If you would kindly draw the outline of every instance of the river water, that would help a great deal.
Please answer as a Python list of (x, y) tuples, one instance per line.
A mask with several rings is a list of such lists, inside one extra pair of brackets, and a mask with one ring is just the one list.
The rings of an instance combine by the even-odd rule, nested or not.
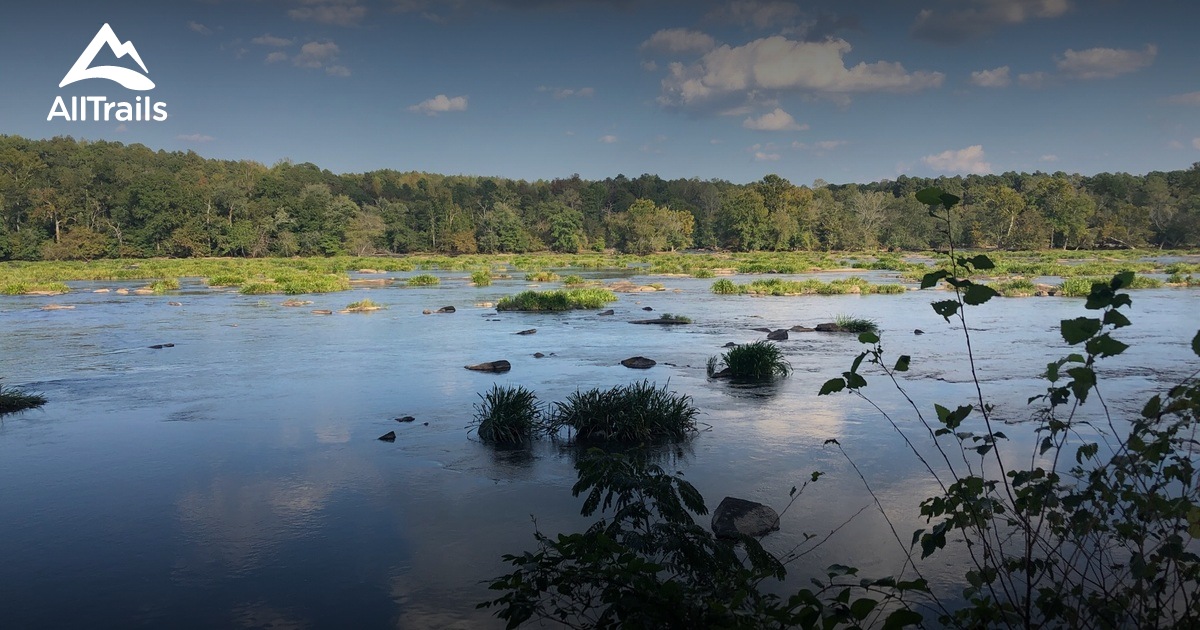
[[(817, 398), (821, 383), (847, 369), (860, 347), (853, 335), (794, 333), (782, 346), (795, 374), (773, 385), (748, 389), (706, 379), (704, 365), (726, 343), (763, 339), (755, 327), (811, 326), (843, 313), (877, 320), (888, 352), (913, 356), (906, 388), (923, 409), (970, 403), (973, 392), (960, 332), (932, 312), (927, 303), (947, 295), (929, 291), (887, 296), (712, 296), (710, 279), (634, 277), (635, 282), (662, 282), (666, 292), (621, 294), (611, 318), (584, 311), (561, 314), (498, 313), (482, 304), (527, 288), (521, 279), (475, 288), (462, 273), (440, 272), (440, 287), (374, 287), (310, 297), (312, 306), (286, 309), (280, 296), (245, 296), (184, 279), (181, 291), (163, 297), (91, 292), (136, 284), (71, 282), (74, 293), (59, 297), (0, 296), (0, 373), (6, 385), (23, 385), (50, 398), (45, 408), (0, 418), (0, 626), (110, 628), (500, 627), (474, 604), (489, 597), (484, 581), (507, 571), (499, 555), (533, 548), (534, 519), (542, 532), (579, 531), (588, 525), (571, 491), (574, 451), (545, 441), (523, 451), (496, 451), (468, 435), (474, 404), (493, 383), (523, 385), (550, 402), (581, 388), (606, 387), (646, 378), (695, 398), (705, 430), (673, 453), (668, 462), (701, 490), (711, 508), (729, 494), (784, 508), (790, 489), (817, 471), (826, 473), (784, 514), (781, 531), (765, 538), (767, 549), (785, 553), (809, 532), (822, 537), (845, 523), (835, 536), (792, 567), (787, 591), (834, 562), (859, 566), (863, 575), (891, 575), (902, 569), (904, 555), (853, 468), (828, 439), (836, 438), (866, 477), (905, 541), (920, 523), (915, 505), (937, 487), (888, 422), (865, 402), (845, 394)], [(1025, 458), (1033, 441), (1027, 398), (1044, 391), (1044, 364), (1069, 352), (1058, 333), (1058, 320), (1085, 314), (1082, 299), (999, 299), (968, 313), (984, 390), (1012, 440), (1005, 451)], [(1103, 362), (1100, 372), (1106, 401), (1116, 413), (1139, 409), (1149, 393), (1179, 381), (1198, 367), (1187, 344), (1200, 326), (1200, 292), (1161, 288), (1133, 293), (1132, 326), (1115, 335), (1133, 346), (1125, 355)], [(876, 376), (866, 391), (915, 438), (924, 432), (894, 390)], [(947, 552), (920, 565), (937, 590), (953, 593), (963, 570)], [(366, 297), (389, 307), (370, 314), (312, 315), (310, 309), (338, 309)], [(687, 315), (693, 325), (664, 327), (628, 323), (665, 312)], [(509, 359), (513, 370), (499, 375), (467, 371), (464, 364)], [(618, 361), (638, 354), (660, 362), (648, 371), (626, 369)], [(75, 306), (74, 310), (40, 311), (50, 301)], [(885, 272), (859, 273), (874, 281), (896, 281)], [(447, 304), (458, 307), (454, 314), (421, 314)], [(375, 439), (394, 429), (394, 444)]]

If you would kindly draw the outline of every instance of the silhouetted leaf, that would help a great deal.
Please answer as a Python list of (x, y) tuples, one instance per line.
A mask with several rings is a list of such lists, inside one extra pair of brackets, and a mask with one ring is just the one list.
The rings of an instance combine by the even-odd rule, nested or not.
[(1119, 328), (1131, 325), (1130, 321), (1126, 316), (1115, 310), (1109, 310), (1104, 314), (1103, 323), (1107, 325), (1111, 325), (1115, 328)]
[(944, 193), (941, 189), (934, 187), (930, 187), (917, 192), (915, 196), (918, 201), (926, 205), (937, 205), (942, 202), (941, 197)]
[(1113, 339), (1108, 333), (1091, 339), (1089, 339), (1085, 347), (1089, 354), (1099, 357), (1105, 357), (1118, 355), (1124, 352), (1129, 346), (1117, 340)]
[(963, 299), (966, 304), (971, 305), (980, 305), (995, 297), (999, 296), (998, 292), (988, 286), (979, 284), (972, 284), (965, 293)]
[(1114, 277), (1110, 283), (1110, 287), (1115, 290), (1132, 286), (1135, 274), (1133, 271), (1122, 271), (1114, 276)]
[(1084, 341), (1091, 337), (1099, 331), (1101, 327), (1100, 319), (1079, 317), (1074, 319), (1065, 319), (1061, 321), (1061, 333), (1064, 340), (1069, 344), (1073, 345)]
[(976, 270), (988, 270), (996, 268), (993, 262), (987, 255), (980, 254), (970, 259), (970, 262)]
[(846, 388), (846, 383), (844, 379), (840, 378), (834, 378), (827, 381), (821, 388), (818, 395), (825, 395), (841, 391)]
[(938, 270), (933, 272), (927, 273), (922, 277), (920, 288), (925, 289), (936, 286), (939, 281), (946, 278), (950, 275), (948, 271), (944, 270)]
[(1199, 356), (1200, 356), (1200, 331), (1198, 331), (1196, 335), (1193, 339), (1191, 345), (1193, 352)]
[(894, 370), (898, 372), (903, 372), (908, 371), (910, 362), (910, 355), (901, 355), (898, 359), (895, 365)]
[(956, 300), (946, 300), (932, 303), (933, 310), (939, 315), (943, 316), (948, 323), (950, 317), (957, 313), (960, 305)]
[(1096, 385), (1096, 377), (1094, 371), (1088, 367), (1078, 367), (1067, 370), (1067, 374), (1073, 378), (1070, 387), (1077, 400), (1082, 403), (1086, 400), (1089, 390)]
[(870, 331), (861, 333), (858, 337), (859, 343), (870, 344), (874, 344), (879, 342), (880, 340), (879, 336), (875, 333)]

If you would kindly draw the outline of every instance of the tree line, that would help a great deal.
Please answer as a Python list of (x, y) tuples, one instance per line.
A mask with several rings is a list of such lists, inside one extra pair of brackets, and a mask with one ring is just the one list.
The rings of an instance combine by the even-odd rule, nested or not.
[(1200, 162), (1185, 170), (1138, 175), (1106, 173), (1088, 177), (1063, 173), (1012, 173), (931, 178), (906, 177), (864, 184), (831, 185), (818, 180), (811, 186), (797, 185), (775, 174), (749, 184), (695, 178), (667, 180), (649, 174), (592, 181), (578, 177), (533, 181), (384, 170), (338, 175), (310, 163), (284, 161), (269, 167), (256, 162), (206, 159), (193, 152), (155, 151), (143, 145), (56, 137), (45, 141), (0, 135), (0, 260), (91, 259), (107, 257), (304, 256), (399, 254), (412, 252), (469, 253), (573, 252), (610, 249), (639, 254), (682, 249), (783, 250), (939, 249), (949, 238), (913, 194), (934, 185), (965, 200), (953, 238), (966, 246), (1014, 249), (1140, 247), (1175, 248), (1200, 246)]

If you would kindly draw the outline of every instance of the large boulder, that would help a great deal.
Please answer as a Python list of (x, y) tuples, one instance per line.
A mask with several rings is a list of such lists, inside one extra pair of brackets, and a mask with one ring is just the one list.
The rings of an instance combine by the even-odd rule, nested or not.
[(815, 326), (815, 331), (820, 332), (843, 332), (843, 328), (836, 323), (820, 323)]
[(656, 365), (655, 360), (640, 356), (635, 356), (621, 361), (621, 364), (628, 368), (637, 369), (648, 369)]
[(731, 497), (725, 497), (714, 511), (711, 526), (715, 535), (720, 538), (734, 539), (741, 535), (760, 537), (779, 529), (779, 514), (768, 506), (752, 501)]
[(773, 340), (777, 341), (788, 340), (788, 329), (778, 329), (767, 334), (767, 340)]
[(445, 306), (440, 308), (435, 312), (440, 314), (449, 313), (455, 313), (457, 309), (453, 306)]
[(463, 366), (469, 370), (487, 372), (506, 372), (511, 369), (511, 365), (509, 361), (505, 360), (500, 360), (496, 361), (488, 362), (472, 365)]

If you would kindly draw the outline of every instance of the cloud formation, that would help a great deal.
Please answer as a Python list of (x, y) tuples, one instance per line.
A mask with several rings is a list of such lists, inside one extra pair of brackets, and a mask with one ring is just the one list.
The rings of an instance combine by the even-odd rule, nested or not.
[(279, 48), (291, 46), (295, 40), (274, 36), (268, 33), (254, 38), (250, 41), (255, 44), (271, 47), (279, 47)]
[(963, 174), (972, 173), (983, 174), (990, 173), (992, 168), (990, 163), (986, 161), (986, 157), (982, 145), (974, 145), (958, 150), (948, 150), (935, 155), (929, 155), (922, 158), (922, 162), (937, 171), (947, 173), (958, 173)]
[(1192, 145), (1194, 149), (1200, 150), (1200, 137), (1199, 137), (1192, 139)]
[(791, 115), (782, 109), (777, 107), (771, 112), (766, 113), (758, 117), (749, 117), (744, 120), (742, 126), (747, 129), (762, 131), (799, 131), (808, 129), (808, 125), (799, 125)]
[(1057, 68), (1063, 75), (1077, 79), (1104, 79), (1134, 72), (1152, 64), (1157, 54), (1157, 46), (1150, 44), (1142, 51), (1124, 49), (1102, 48), (1094, 48), (1078, 51), (1068, 49), (1056, 62)]
[(203, 24), (193, 21), (188, 21), (187, 24), (188, 29), (199, 34), (207, 36), (211, 34), (212, 30)]
[(465, 111), (468, 107), (468, 100), (466, 96), (448, 97), (442, 93), (438, 95), (407, 108), (409, 112), (422, 113), (431, 116), (435, 116), (441, 113), (460, 111)]
[(984, 70), (972, 72), (970, 76), (970, 82), (974, 85), (982, 87), (1005, 87), (1011, 84), (1010, 71), (1009, 66), (1002, 66), (991, 70)]
[(340, 49), (334, 42), (326, 40), (320, 42), (314, 41), (306, 43), (302, 46), (299, 53), (293, 58), (293, 62), (296, 66), (308, 68), (321, 68), (338, 57)]
[[(911, 29), (912, 37), (944, 44), (955, 44), (987, 35), (1002, 27), (1020, 24), (1033, 19), (1048, 19), (1063, 16), (1071, 7), (1069, 0), (968, 0), (967, 7), (943, 11), (925, 9), (919, 13)], [(962, 1), (954, 5), (963, 5)]]
[(553, 98), (559, 100), (574, 97), (586, 98), (594, 95), (595, 91), (593, 87), (569, 88), (538, 86), (537, 91), (551, 94)]
[(1165, 100), (1168, 104), (1179, 105), (1185, 105), (1200, 106), (1200, 91), (1199, 91), (1171, 96)]
[(181, 134), (176, 137), (178, 140), (196, 143), (206, 143), (214, 140), (214, 137), (204, 134), (194, 133), (192, 134)]
[(921, 71), (909, 72), (898, 62), (861, 63), (847, 68), (842, 57), (851, 50), (851, 45), (842, 39), (832, 39), (821, 42), (800, 42), (781, 36), (772, 36), (755, 40), (741, 46), (723, 45), (708, 52), (693, 64), (671, 63), (668, 67), (668, 74), (663, 80), (659, 103), (669, 106), (694, 106), (728, 95), (761, 91), (807, 91), (822, 94), (841, 94), (874, 91), (908, 92), (940, 86), (944, 78), (943, 73)]
[(641, 44), (640, 49), (644, 52), (655, 52), (669, 54), (703, 54), (713, 49), (716, 45), (715, 39), (705, 33), (684, 28), (673, 28), (659, 30)]
[(612, 144), (617, 142), (618, 140), (617, 136), (609, 134), (600, 137), (599, 142), (606, 144)]

